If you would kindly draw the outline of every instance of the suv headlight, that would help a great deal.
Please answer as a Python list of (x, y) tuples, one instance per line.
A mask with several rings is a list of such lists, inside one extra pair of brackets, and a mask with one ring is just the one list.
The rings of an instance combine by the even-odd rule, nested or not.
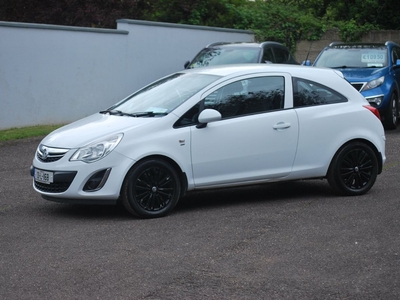
[(379, 78), (371, 81), (366, 84), (362, 90), (363, 91), (364, 91), (378, 87), (384, 83), (384, 76), (383, 76)]
[(80, 148), (74, 153), (70, 159), (70, 161), (82, 161), (87, 163), (91, 163), (99, 160), (103, 158), (107, 155), (114, 150), (121, 140), (124, 134), (120, 133), (120, 134), (115, 135), (98, 142), (95, 142), (84, 147)]

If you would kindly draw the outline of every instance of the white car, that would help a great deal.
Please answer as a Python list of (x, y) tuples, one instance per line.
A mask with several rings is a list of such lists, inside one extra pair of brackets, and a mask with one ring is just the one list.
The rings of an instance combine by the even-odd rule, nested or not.
[(143, 218), (160, 217), (170, 212), (187, 191), (303, 179), (326, 178), (333, 190), (344, 195), (362, 195), (371, 189), (385, 162), (385, 134), (377, 111), (343, 77), (341, 72), (330, 69), (308, 68), (297, 66), (268, 64), (270, 65), (235, 65), (185, 70), (163, 78), (143, 88), (110, 108), (58, 129), (43, 139), (37, 149), (31, 169), (34, 189), (45, 199), (62, 202), (115, 204), (119, 199), (130, 213)]

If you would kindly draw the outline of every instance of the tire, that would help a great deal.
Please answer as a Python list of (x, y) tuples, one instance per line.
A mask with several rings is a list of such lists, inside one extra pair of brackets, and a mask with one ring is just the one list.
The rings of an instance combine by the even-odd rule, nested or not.
[(397, 96), (394, 92), (391, 96), (389, 106), (385, 113), (385, 117), (384, 122), (385, 128), (389, 130), (396, 129), (397, 124), (398, 120), (398, 101)]
[(122, 186), (121, 197), (122, 202), (127, 211), (136, 216), (142, 218), (153, 218), (165, 216), (175, 207), (180, 197), (181, 184), (176, 170), (168, 163), (159, 159), (150, 159), (137, 163), (128, 173)]
[(332, 189), (336, 192), (342, 195), (347, 195), (351, 196), (364, 194), (370, 190), (375, 183), (378, 173), (378, 160), (374, 151), (366, 144), (359, 142), (352, 142), (341, 148), (335, 155), (328, 170), (327, 179)]

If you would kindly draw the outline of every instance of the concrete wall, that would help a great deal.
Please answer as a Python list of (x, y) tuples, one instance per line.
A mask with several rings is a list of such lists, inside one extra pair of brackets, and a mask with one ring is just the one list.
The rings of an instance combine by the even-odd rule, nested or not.
[(124, 96), (124, 92), (114, 88), (108, 88), (115, 80), (115, 74), (126, 74), (125, 62), (127, 54), (126, 48), (128, 32), (116, 30), (87, 30), (57, 26), (12, 24), (8, 23), (0, 25), (0, 129), (40, 124), (53, 124), (66, 123), (95, 111), (101, 107), (105, 107), (110, 99), (116, 100)]
[(5, 22), (0, 22), (0, 130), (15, 127), (21, 127), (42, 124), (57, 124), (68, 123), (106, 108), (148, 83), (170, 73), (183, 69), (184, 62), (192, 58), (206, 44), (217, 41), (254, 41), (253, 32), (226, 29), (129, 20), (118, 20), (116, 30)]
[(173, 24), (131, 20), (117, 20), (118, 29), (129, 31), (127, 63), (132, 68), (127, 74), (127, 84), (130, 90), (132, 91), (161, 77), (183, 69), (186, 61), (191, 59), (204, 47), (210, 43), (220, 41), (254, 41), (254, 36), (252, 32), (247, 31), (217, 28), (200, 26), (182, 25)]
[[(0, 22), (0, 130), (15, 127), (20, 127), (43, 124), (59, 124), (68, 123), (106, 108), (143, 86), (158, 78), (182, 69), (185, 61), (192, 58), (207, 44), (217, 41), (254, 41), (254, 34), (249, 31), (131, 20), (117, 20), (117, 29), (101, 29), (6, 22)], [(328, 30), (318, 42), (300, 41), (294, 54), (297, 61), (302, 62), (307, 56), (312, 62), (321, 50), (332, 41), (341, 41), (337, 30)], [(371, 31), (362, 38), (366, 42), (381, 42), (391, 40), (400, 44), (400, 31)]]

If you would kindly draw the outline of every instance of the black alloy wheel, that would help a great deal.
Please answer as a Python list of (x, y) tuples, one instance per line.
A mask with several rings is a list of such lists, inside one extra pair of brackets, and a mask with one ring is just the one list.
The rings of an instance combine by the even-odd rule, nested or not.
[(386, 110), (384, 122), (385, 128), (389, 130), (396, 129), (398, 120), (398, 98), (396, 94), (392, 93), (390, 100), (390, 103), (388, 109)]
[(179, 200), (181, 184), (176, 171), (170, 164), (162, 160), (156, 159), (149, 159), (138, 163), (128, 172), (123, 185), (121, 195), (123, 205), (129, 212), (136, 216), (143, 218), (152, 218), (165, 216), (173, 209)]
[(333, 190), (343, 195), (362, 195), (369, 191), (375, 183), (378, 173), (378, 161), (375, 152), (366, 144), (359, 142), (353, 142), (346, 145), (339, 150), (332, 161), (327, 176), (328, 181)]

